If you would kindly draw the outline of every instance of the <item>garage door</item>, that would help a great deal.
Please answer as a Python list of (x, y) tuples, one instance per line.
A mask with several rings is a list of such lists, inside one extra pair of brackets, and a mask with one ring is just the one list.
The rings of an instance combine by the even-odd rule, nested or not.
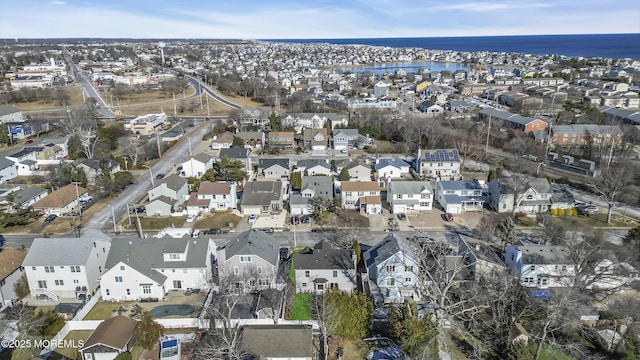
[(461, 213), (461, 206), (459, 205), (448, 205), (447, 208), (447, 212), (454, 214), (457, 214)]

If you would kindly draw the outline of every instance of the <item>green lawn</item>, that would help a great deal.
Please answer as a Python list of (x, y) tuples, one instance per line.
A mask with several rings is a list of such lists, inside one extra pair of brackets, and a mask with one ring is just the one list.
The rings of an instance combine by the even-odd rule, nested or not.
[[(547, 344), (544, 344), (540, 353), (539, 360), (573, 360), (575, 359), (571, 356), (558, 350), (553, 349), (552, 347)], [(528, 347), (528, 349), (532, 355), (535, 355), (537, 345), (532, 345)]]
[(299, 293), (294, 295), (293, 306), (290, 315), (290, 320), (311, 320), (311, 311), (312, 295), (309, 293)]
[(106, 320), (111, 318), (114, 310), (118, 309), (122, 304), (118, 303), (98, 302), (86, 316), (83, 320)]
[[(186, 222), (186, 216), (180, 217), (141, 217), (140, 219), (143, 231), (154, 230), (161, 230), (165, 228), (174, 226), (176, 227), (180, 227)], [(132, 223), (135, 223), (134, 219), (132, 219)], [(136, 228), (132, 226), (133, 230)]]
[(294, 251), (291, 256), (291, 260), (290, 267), (289, 272), (290, 270), (289, 276), (290, 280), (293, 285), (295, 285), (296, 281), (295, 275), (294, 264), (295, 260), (296, 252)]
[(242, 218), (236, 215), (227, 213), (217, 213), (205, 215), (205, 217), (195, 222), (194, 227), (196, 229), (200, 229), (219, 228), (223, 229), (228, 228), (235, 228), (238, 223)]

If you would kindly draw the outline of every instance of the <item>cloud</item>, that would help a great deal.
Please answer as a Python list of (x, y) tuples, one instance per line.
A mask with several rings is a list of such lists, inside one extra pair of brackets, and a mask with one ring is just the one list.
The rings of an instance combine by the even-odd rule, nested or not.
[(67, 3), (63, 1), (58, 0), (57, 0), (50, 1), (50, 4), (55, 5), (66, 5)]
[(430, 11), (439, 11), (456, 10), (472, 12), (491, 12), (505, 10), (512, 10), (533, 9), (537, 8), (542, 9), (554, 7), (550, 4), (540, 3), (509, 3), (487, 2), (472, 2), (468, 3), (445, 5), (439, 5), (430, 7)]

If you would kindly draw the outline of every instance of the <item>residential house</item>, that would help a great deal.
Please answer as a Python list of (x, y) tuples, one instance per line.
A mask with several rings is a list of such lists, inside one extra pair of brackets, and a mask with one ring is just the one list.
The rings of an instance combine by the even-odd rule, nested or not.
[(119, 354), (131, 351), (133, 344), (133, 335), (138, 322), (130, 317), (121, 315), (118, 315), (101, 322), (91, 334), (79, 351), (83, 360), (114, 360)]
[(312, 360), (317, 358), (316, 349), (312, 326), (303, 324), (297, 324), (295, 325), (244, 325), (242, 328), (242, 341), (244, 352), (256, 359), (283, 360), (288, 360), (292, 359), (301, 360)]
[(15, 107), (11, 106), (2, 106), (0, 109), (0, 123), (3, 124), (18, 122), (24, 122), (21, 110)]
[(330, 175), (332, 172), (331, 166), (326, 159), (301, 159), (303, 160), (298, 160), (294, 167), (294, 171), (301, 172), (304, 176), (325, 175)]
[[(380, 199), (381, 188), (377, 182), (371, 181), (354, 182), (350, 181), (349, 182), (343, 181), (341, 184), (340, 195), (341, 193), (341, 207), (344, 209), (355, 209), (366, 212), (366, 204), (374, 205), (371, 211), (376, 211), (375, 198)], [(372, 197), (368, 199), (365, 197)]]
[(435, 116), (444, 112), (444, 108), (441, 106), (429, 100), (425, 100), (418, 105), (418, 109), (422, 112), (424, 112), (432, 116)]
[(417, 288), (418, 280), (418, 270), (419, 262), (418, 258), (406, 240), (399, 237), (395, 234), (390, 234), (382, 241), (368, 250), (362, 255), (366, 267), (369, 284), (369, 290), (375, 301), (379, 303), (398, 302), (403, 302), (406, 297), (414, 298), (412, 300), (420, 300), (420, 293)]
[(217, 211), (224, 211), (237, 208), (237, 199), (236, 182), (213, 182), (205, 181), (200, 184), (197, 192), (191, 193), (186, 205), (187, 215), (196, 215), (202, 213), (209, 213)]
[(388, 185), (387, 196), (387, 200), (391, 212), (396, 214), (401, 213), (410, 213), (415, 214), (421, 211), (427, 211), (432, 210), (434, 194), (431, 185), (428, 181), (390, 181)]
[(310, 203), (310, 198), (302, 195), (298, 193), (294, 193), (289, 196), (288, 203), (289, 207), (289, 211), (291, 215), (310, 215), (314, 211), (313, 207)]
[(337, 129), (333, 131), (333, 148), (337, 151), (347, 150), (350, 149), (357, 148), (359, 137), (359, 133), (357, 129)]
[(333, 199), (333, 182), (331, 177), (327, 176), (306, 176), (302, 178), (302, 183), (301, 187), (300, 192), (303, 197), (309, 198), (320, 197), (331, 200)]
[(528, 134), (533, 131), (545, 131), (549, 126), (548, 122), (538, 119), (522, 116), (518, 114), (514, 114), (503, 110), (499, 110), (491, 107), (486, 107), (479, 112), (481, 119), (492, 119), (493, 121), (502, 120), (506, 126), (522, 131), (526, 134)]
[(265, 146), (265, 133), (261, 131), (240, 131), (234, 135), (242, 139), (245, 145), (245, 148), (248, 148), (252, 150), (262, 150)]
[(282, 119), (282, 123), (283, 127), (293, 127), (296, 133), (299, 133), (308, 128), (314, 129), (324, 128), (328, 119), (325, 114), (305, 113), (299, 114), (288, 114)]
[(498, 212), (511, 212), (515, 206), (515, 211), (531, 214), (542, 213), (548, 212), (551, 207), (551, 200), (553, 193), (551, 187), (546, 178), (529, 178), (520, 183), (514, 183), (516, 180), (509, 178), (493, 179), (489, 184), (489, 194), (492, 208)]
[(460, 173), (461, 160), (457, 149), (418, 149), (417, 156), (415, 162), (415, 169), (421, 178), (427, 177), (437, 179), (457, 179), (461, 176)]
[(346, 168), (348, 173), (350, 177), (350, 181), (372, 181), (372, 175), (371, 166), (364, 160), (347, 158), (349, 159), (336, 160), (335, 165), (337, 174), (341, 173), (343, 168)]
[(377, 174), (377, 179), (396, 179), (401, 178), (405, 176), (410, 175), (410, 165), (405, 161), (396, 157), (391, 158), (384, 158), (376, 159), (376, 163), (374, 165), (374, 169)]
[(60, 298), (85, 299), (98, 287), (98, 280), (103, 272), (111, 244), (111, 239), (101, 232), (94, 230), (86, 230), (81, 237), (70, 237), (35, 238), (22, 265), (24, 268), (32, 297), (59, 300)]
[(24, 273), (24, 269), (22, 266), (24, 258), (27, 254), (26, 250), (8, 248), (4, 248), (0, 253), (0, 310), (12, 305), (15, 301), (19, 299), (15, 291), (14, 285), (21, 279)]
[(21, 190), (16, 193), (13, 199), (13, 203), (16, 209), (24, 209), (28, 208), (39, 200), (45, 198), (48, 194), (47, 190), (38, 186), (30, 186)]
[(257, 171), (258, 174), (264, 176), (265, 179), (275, 180), (279, 180), (284, 178), (288, 178), (290, 171), (290, 159), (286, 158), (261, 158), (258, 160)]
[(47, 137), (37, 141), (40, 145), (53, 148), (56, 152), (56, 159), (62, 159), (68, 156), (68, 145), (69, 137)]
[(479, 280), (482, 278), (496, 278), (503, 275), (506, 268), (502, 260), (489, 244), (478, 239), (458, 233), (458, 253), (463, 257), (463, 261), (469, 273), (470, 277), (475, 280)]
[(326, 128), (312, 128), (305, 128), (303, 131), (303, 147), (312, 151), (313, 152), (321, 152), (326, 150), (328, 145), (328, 139), (329, 141), (328, 133)]
[(567, 287), (572, 286), (576, 275), (576, 270), (570, 258), (569, 250), (565, 247), (561, 246), (541, 245), (507, 245), (506, 250), (504, 255), (505, 263), (510, 273), (520, 280), (521, 285), (527, 287), (532, 287), (545, 289), (551, 287)]
[(10, 160), (5, 157), (0, 157), (0, 184), (5, 183), (17, 177), (18, 175), (17, 169), (14, 165), (14, 161)]
[(220, 282), (231, 285), (235, 291), (249, 291), (276, 287), (277, 272), (279, 263), (279, 242), (270, 235), (261, 231), (250, 231), (239, 234), (236, 239), (231, 239), (226, 245), (218, 250), (217, 261)]
[(44, 197), (32, 204), (32, 209), (35, 211), (39, 211), (45, 214), (54, 214), (60, 216), (64, 214), (70, 213), (79, 208), (79, 198), (89, 194), (86, 188), (73, 184), (69, 184), (50, 193), (48, 196)]
[(307, 248), (296, 254), (294, 265), (295, 276), (296, 280), (296, 293), (306, 292), (323, 293), (329, 289), (334, 289), (350, 293), (356, 288), (356, 257), (353, 249), (333, 249), (329, 243), (323, 240), (317, 243), (312, 249)]
[(225, 132), (215, 137), (214, 138), (211, 142), (210, 147), (210, 148), (214, 150), (219, 150), (225, 148), (229, 148), (232, 146), (235, 135), (232, 133), (228, 131)]
[(488, 185), (482, 180), (454, 180), (452, 181), (444, 180), (436, 182), (436, 197), (438, 202), (447, 213), (456, 214), (460, 214), (469, 211), (482, 211), (488, 196)]
[(97, 179), (105, 174), (105, 170), (108, 171), (110, 177), (114, 177), (117, 172), (121, 171), (120, 163), (112, 159), (102, 159), (94, 158), (82, 161), (77, 167), (83, 170), (85, 174), (87, 179), (87, 183), (91, 184), (95, 184)]
[(267, 140), (268, 148), (272, 150), (294, 149), (295, 145), (294, 132), (275, 132), (273, 131), (268, 133)]
[(270, 214), (276, 212), (280, 212), (283, 207), (283, 183), (280, 181), (254, 181), (246, 183), (240, 205), (240, 209), (243, 215), (254, 214)]
[(137, 117), (129, 121), (129, 128), (132, 134), (143, 135), (151, 135), (157, 132), (161, 131), (164, 125), (168, 124), (168, 120), (165, 113), (158, 114), (149, 114)]
[(180, 176), (185, 177), (192, 177), (201, 178), (206, 171), (213, 168), (213, 159), (210, 155), (203, 153), (199, 153), (192, 156), (187, 160), (179, 165), (179, 172)]
[(378, 82), (374, 84), (374, 91), (373, 96), (377, 98), (383, 98), (388, 96), (389, 94), (389, 88), (390, 84), (386, 82), (382, 81), (378, 81)]
[(215, 255), (215, 244), (212, 239), (200, 238), (195, 239), (188, 235), (178, 238), (166, 235), (159, 238), (140, 238), (113, 239), (105, 267), (105, 271), (100, 278), (100, 290), (105, 301), (139, 301), (144, 298), (163, 299), (170, 290), (205, 289), (212, 278), (212, 259)]
[(149, 204), (146, 207), (146, 213), (149, 217), (153, 215), (160, 216), (169, 216), (175, 207), (179, 207), (185, 200), (188, 194), (188, 187), (187, 180), (177, 175), (173, 174), (162, 179), (155, 187), (148, 191)]
[(235, 160), (240, 161), (243, 165), (243, 169), (247, 174), (251, 174), (253, 171), (253, 167), (251, 162), (250, 153), (250, 149), (244, 148), (233, 147), (231, 148), (224, 148), (220, 150), (219, 157), (221, 160), (224, 156), (231, 160)]
[(554, 125), (552, 128), (552, 141), (554, 145), (616, 145), (621, 144), (623, 133), (620, 127), (616, 125), (573, 124), (568, 125)]
[(18, 176), (29, 176), (33, 175), (33, 171), (38, 170), (37, 157), (37, 152), (30, 150), (23, 149), (11, 154), (6, 156), (6, 159), (13, 161)]
[(26, 146), (22, 149), (27, 152), (35, 153), (35, 159), (38, 164), (50, 164), (53, 162), (50, 160), (54, 160), (53, 163), (57, 164), (59, 161), (54, 161), (59, 159), (57, 155), (60, 150), (57, 145), (48, 145), (44, 146)]

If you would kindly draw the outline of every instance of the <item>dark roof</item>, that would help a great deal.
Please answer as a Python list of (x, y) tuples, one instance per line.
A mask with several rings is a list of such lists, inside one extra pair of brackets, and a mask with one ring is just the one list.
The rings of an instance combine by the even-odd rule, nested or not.
[(375, 264), (379, 264), (399, 252), (402, 252), (404, 256), (408, 257), (416, 261), (416, 256), (406, 241), (394, 234), (390, 234), (379, 243), (365, 252), (364, 256), (366, 267), (369, 268)]
[(107, 165), (110, 170), (115, 168), (120, 164), (115, 161), (111, 159), (105, 159), (91, 158), (93, 159), (88, 159), (83, 161), (81, 164), (93, 169), (97, 171), (102, 171), (104, 165)]
[(12, 167), (14, 164), (14, 162), (10, 160), (5, 157), (0, 157), (0, 169), (4, 169), (8, 167)]
[(294, 269), (355, 269), (355, 262), (352, 256), (354, 250), (348, 249), (333, 249), (327, 244), (321, 244), (325, 241), (320, 241), (313, 250), (309, 249), (309, 251), (300, 253), (295, 256)]
[(20, 205), (38, 196), (43, 193), (47, 193), (46, 189), (36, 186), (30, 186), (20, 191), (14, 196), (13, 203), (17, 205)]
[(261, 169), (266, 169), (274, 165), (278, 165), (286, 169), (290, 169), (290, 159), (286, 158), (260, 158), (258, 162), (258, 168)]
[(220, 157), (227, 156), (228, 158), (235, 159), (244, 159), (249, 157), (250, 150), (246, 148), (233, 147), (231, 148), (224, 148), (220, 150)]
[(177, 191), (182, 188), (186, 183), (187, 185), (187, 180), (175, 174), (172, 174), (162, 179), (158, 185), (162, 184), (166, 184), (167, 188), (171, 189), (172, 190)]
[(84, 344), (83, 350), (84, 350), (98, 344), (106, 345), (115, 349), (123, 349), (132, 337), (137, 321), (125, 316), (119, 315), (100, 323)]
[(573, 204), (575, 201), (574, 195), (572, 194), (568, 185), (564, 184), (559, 184), (554, 183), (550, 184), (552, 193), (551, 198), (551, 203), (556, 203)]
[(253, 181), (247, 183), (244, 189), (241, 202), (241, 206), (260, 205), (269, 205), (273, 201), (281, 201), (282, 183), (281, 181)]
[(423, 150), (423, 154), (422, 156), (425, 161), (432, 162), (459, 162), (460, 160), (459, 154), (457, 149), (435, 149), (431, 150), (427, 149), (428, 150)]
[(3, 106), (1, 107), (0, 108), (0, 116), (2, 116), (15, 113), (19, 113), (22, 111), (12, 106)]
[(255, 255), (259, 256), (276, 267), (278, 262), (278, 255), (279, 243), (270, 235), (262, 231), (248, 231), (241, 234), (235, 239), (230, 240), (225, 246), (225, 259), (229, 259), (234, 256), (239, 255)]
[(247, 352), (261, 359), (268, 358), (313, 358), (312, 326), (307, 325), (244, 325), (242, 333), (243, 344)]
[(316, 166), (321, 166), (329, 170), (331, 170), (331, 166), (326, 160), (322, 159), (302, 159), (297, 161), (296, 166), (296, 167), (301, 168), (310, 168)]

